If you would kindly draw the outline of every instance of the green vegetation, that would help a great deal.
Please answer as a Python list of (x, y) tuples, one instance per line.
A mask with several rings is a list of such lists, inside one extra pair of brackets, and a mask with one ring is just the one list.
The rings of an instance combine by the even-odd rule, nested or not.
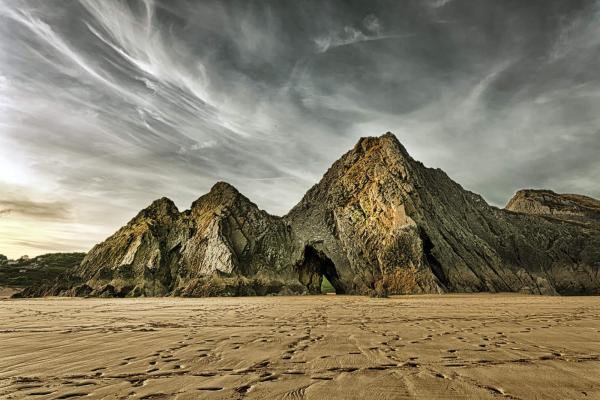
[(328, 279), (324, 276), (323, 277), (321, 285), (321, 293), (325, 294), (330, 293), (336, 293), (336, 291), (335, 289)]
[(86, 253), (53, 253), (38, 256), (33, 258), (23, 257), (17, 260), (4, 260), (0, 261), (0, 286), (20, 288), (39, 285), (53, 280), (60, 274), (79, 265)]

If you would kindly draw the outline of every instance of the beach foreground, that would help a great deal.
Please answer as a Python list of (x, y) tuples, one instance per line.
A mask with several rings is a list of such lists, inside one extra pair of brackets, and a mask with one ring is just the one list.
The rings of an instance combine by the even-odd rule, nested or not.
[(468, 295), (412, 296), (390, 299), (343, 296), (224, 298), (85, 299), (57, 298), (0, 301), (0, 398), (13, 399), (115, 398), (148, 399), (327, 399), (482, 398), (534, 399), (600, 398), (600, 297), (550, 297), (476, 294)]

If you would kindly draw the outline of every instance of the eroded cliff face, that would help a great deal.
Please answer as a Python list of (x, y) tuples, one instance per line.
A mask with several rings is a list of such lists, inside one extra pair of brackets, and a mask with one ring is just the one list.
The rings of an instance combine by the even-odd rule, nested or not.
[(319, 183), (309, 190), (300, 203), (284, 218), (292, 228), (295, 252), (300, 253), (307, 248), (314, 248), (334, 263), (339, 277), (336, 290), (351, 293), (367, 293), (375, 288), (375, 284), (382, 276), (399, 268), (415, 272), (416, 285), (409, 292), (438, 292), (443, 290), (443, 285), (437, 280), (426, 262), (424, 246), (419, 227), (412, 215), (410, 195), (416, 190), (412, 180), (411, 159), (391, 133), (378, 138), (364, 138), (349, 152), (333, 164)]
[(460, 292), (481, 291), (514, 291), (545, 294), (599, 293), (600, 283), (597, 272), (600, 267), (600, 232), (533, 216), (512, 213), (489, 206), (480, 196), (464, 190), (441, 171), (419, 167), (414, 169), (419, 177), (415, 180), (422, 189), (413, 195), (416, 213), (414, 218), (422, 229), (424, 242), (430, 242), (428, 256), (431, 268), (448, 290)]
[[(363, 139), (331, 167), (323, 177), (285, 217), (268, 215), (227, 183), (218, 183), (206, 194), (193, 203), (190, 210), (179, 212), (171, 201), (164, 198), (156, 201), (108, 239), (91, 250), (78, 268), (59, 284), (30, 294), (100, 295), (104, 296), (231, 295), (319, 293), (323, 277), (330, 281), (338, 293), (360, 294), (375, 293), (417, 293), (503, 291), (549, 294), (600, 294), (600, 231), (595, 224), (586, 224), (490, 207), (480, 196), (465, 190), (440, 170), (427, 168), (411, 158), (392, 133), (380, 137)], [(518, 204), (531, 204), (518, 201), (511, 202), (516, 209)]]
[[(303, 293), (304, 289), (298, 282), (297, 277), (290, 274), (288, 250), (290, 238), (289, 230), (280, 218), (272, 216), (261, 210), (229, 184), (220, 181), (210, 191), (192, 204), (191, 209), (180, 213), (174, 203), (166, 198), (159, 199), (143, 210), (126, 225), (106, 240), (93, 248), (69, 277), (67, 285), (57, 281), (48, 291), (53, 294), (105, 296), (225, 295), (266, 294), (276, 292)], [(253, 280), (234, 278), (251, 276)]]
[(324, 177), (286, 217), (293, 229), (295, 246), (300, 248), (308, 244), (315, 246), (333, 260), (347, 292), (366, 292), (383, 275), (397, 269), (416, 270), (416, 292), (452, 291), (456, 292), (501, 291), (549, 294), (564, 293), (600, 293), (600, 232), (533, 216), (512, 213), (489, 206), (480, 196), (465, 190), (439, 169), (431, 169), (412, 159), (393, 135), (389, 133), (378, 138), (365, 138), (331, 167)]

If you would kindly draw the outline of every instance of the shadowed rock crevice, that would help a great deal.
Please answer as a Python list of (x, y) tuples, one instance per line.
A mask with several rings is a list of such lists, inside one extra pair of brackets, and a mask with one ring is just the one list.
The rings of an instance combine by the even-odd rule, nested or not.
[(449, 284), (448, 279), (445, 274), (439, 261), (435, 257), (433, 253), (434, 245), (429, 237), (423, 228), (419, 228), (419, 235), (422, 241), (423, 251), (426, 260), (433, 274), (437, 279), (439, 284), (446, 290), (447, 290)]

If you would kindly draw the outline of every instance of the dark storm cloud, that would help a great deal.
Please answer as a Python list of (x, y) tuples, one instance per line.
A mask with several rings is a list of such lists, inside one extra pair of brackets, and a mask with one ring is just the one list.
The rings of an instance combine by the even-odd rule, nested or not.
[[(513, 0), (301, 1), (296, 1), (0, 0), (0, 187), (15, 189), (37, 203), (66, 202), (74, 222), (92, 227), (89, 245), (103, 238), (154, 198), (167, 195), (183, 209), (218, 180), (227, 180), (268, 211), (283, 215), (335, 160), (360, 137), (394, 131), (414, 157), (443, 170), (466, 187), (481, 193), (493, 204), (502, 205), (520, 187), (537, 187), (600, 196), (599, 119), (600, 111), (600, 3), (592, 0)], [(69, 237), (61, 226), (61, 241)], [(80, 237), (84, 227), (79, 226), (74, 235)]]

